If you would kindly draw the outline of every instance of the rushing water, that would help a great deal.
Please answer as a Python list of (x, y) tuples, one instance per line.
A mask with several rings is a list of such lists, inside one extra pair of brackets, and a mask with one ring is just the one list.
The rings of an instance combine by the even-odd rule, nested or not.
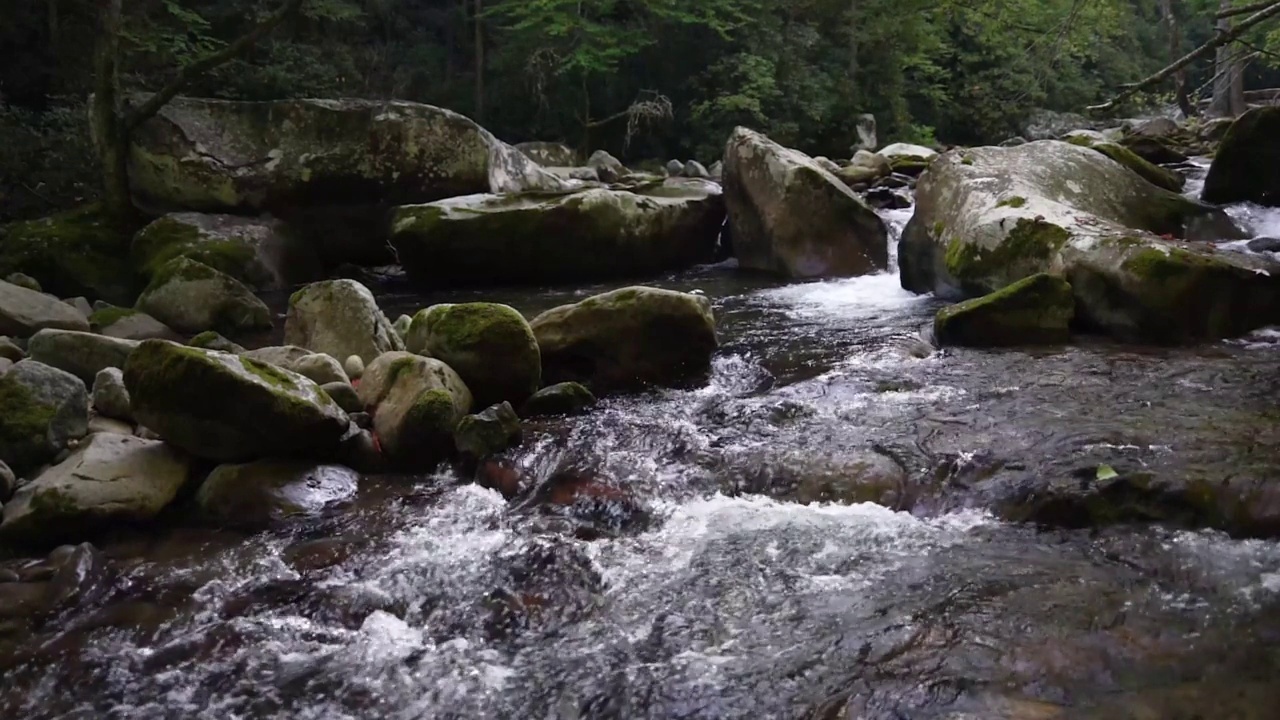
[[(174, 528), (103, 544), (105, 589), (47, 625), (0, 634), (0, 716), (19, 718), (539, 718), (963, 718), (984, 719), (1275, 717), (1280, 685), (1280, 543), (1130, 525), (1091, 530), (1056, 530), (1000, 521), (989, 509), (1050, 483), (1078, 483), (1100, 466), (1217, 479), (1274, 475), (1280, 465), (1274, 409), (1280, 352), (1269, 334), (1196, 349), (1144, 349), (1099, 342), (1032, 351), (931, 350), (918, 336), (939, 305), (901, 290), (895, 274), (783, 286), (714, 267), (665, 278), (658, 285), (707, 293), (714, 300), (723, 343), (707, 387), (608, 401), (586, 418), (537, 425), (508, 463), (524, 484), (514, 500), (449, 475), (369, 480), (351, 505), (265, 533)], [(411, 310), (438, 299), (496, 298), (532, 312), (602, 289), (383, 296), (388, 312)], [(568, 470), (602, 479), (625, 500), (560, 507), (537, 502), (540, 489)], [(1280, 214), (1238, 207), (1232, 211), (1262, 236)], [(877, 476), (876, 504), (856, 503), (866, 474)], [(899, 233), (911, 211), (891, 211), (886, 217)]]

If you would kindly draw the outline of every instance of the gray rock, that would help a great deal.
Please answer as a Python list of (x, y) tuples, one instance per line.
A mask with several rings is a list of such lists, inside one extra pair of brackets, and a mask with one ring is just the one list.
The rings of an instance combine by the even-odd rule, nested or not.
[(136, 436), (135, 427), (131, 423), (99, 415), (90, 418), (88, 425), (89, 435), (103, 433), (131, 436)]
[(4, 461), (0, 460), (0, 503), (8, 502), (13, 495), (17, 488), (17, 479), (15, 474), (9, 466)]
[(92, 315), (93, 311), (91, 306), (87, 298), (81, 296), (63, 300), (63, 302), (73, 308), (87, 319)]
[(710, 178), (714, 180), (720, 180), (723, 175), (723, 163), (720, 161), (715, 161), (708, 170)]
[(696, 179), (710, 179), (710, 174), (704, 165), (695, 160), (690, 160), (683, 165), (682, 174), (684, 177)]
[(240, 354), (246, 352), (245, 348), (231, 341), (215, 331), (204, 331), (193, 337), (187, 344), (197, 348), (235, 354)]
[(125, 386), (123, 376), (123, 371), (115, 367), (109, 367), (98, 372), (93, 382), (92, 395), (94, 407), (100, 415), (110, 418), (132, 422), (133, 418), (128, 390)]
[(256, 291), (277, 290), (319, 279), (323, 276), (323, 268), (318, 252), (279, 220), (268, 218), (249, 218), (240, 216), (185, 212), (169, 214), (156, 220), (139, 232), (132, 242), (131, 258), (140, 275), (150, 280), (167, 262), (179, 257), (192, 259), (233, 277)]
[(857, 139), (849, 150), (854, 153), (864, 150), (872, 150), (878, 146), (877, 137), (877, 123), (874, 114), (859, 114), (855, 121), (855, 131), (857, 135)]
[(366, 364), (386, 352), (403, 349), (403, 344), (390, 323), (377, 305), (370, 290), (356, 281), (343, 279), (312, 283), (291, 295), (285, 326), (284, 340), (287, 344), (296, 345), (337, 358), (346, 358), (357, 354)]
[(1235, 121), (1227, 132), (1215, 156), (1205, 181), (1202, 197), (1205, 201), (1222, 204), (1245, 201), (1273, 207), (1280, 207), (1280, 107), (1258, 107), (1247, 112)]
[(492, 406), (479, 413), (462, 418), (454, 434), (455, 445), (461, 457), (471, 460), (480, 460), (520, 445), (522, 441), (522, 429), (520, 419), (516, 414), (510, 403), (504, 402)]
[(422, 469), (429, 468), (447, 457), (453, 449), (453, 433), (462, 417), (468, 414), (472, 406), (472, 395), (458, 374), (441, 361), (404, 352), (391, 352), (383, 355), (367, 366), (358, 389), (359, 398), (363, 406), (374, 409), (374, 429), (387, 457), (403, 468)]
[(89, 321), (76, 310), (56, 299), (35, 291), (6, 282), (0, 281), (0, 335), (5, 335), (26, 338), (43, 329), (49, 328), (84, 331), (89, 331)]
[(351, 499), (358, 489), (359, 473), (345, 466), (278, 460), (265, 460), (250, 463), (221, 465), (210, 474), (197, 492), (196, 501), (204, 513), (223, 522), (240, 526), (260, 527), (293, 517), (315, 515), (335, 504)]
[(924, 146), (906, 143), (894, 143), (883, 148), (877, 153), (889, 160), (891, 164), (897, 159), (908, 158), (917, 160), (928, 161), (938, 156), (937, 151)]
[(365, 368), (365, 364), (362, 358), (358, 355), (350, 355), (344, 362), (343, 367), (348, 377), (352, 380), (357, 380), (361, 378)]
[(16, 363), (26, 358), (26, 352), (9, 338), (5, 337), (0, 337), (0, 358), (4, 358), (12, 361)]
[(14, 272), (5, 277), (4, 281), (17, 286), (39, 293), (43, 293), (43, 289), (39, 281), (29, 275), (19, 272)]
[(398, 337), (403, 341), (406, 340), (412, 321), (412, 317), (406, 314), (402, 314), (393, 322), (393, 329)]
[(1095, 144), (1109, 142), (1103, 133), (1095, 130), (1077, 129), (1066, 134), (1061, 139), (1065, 141), (1080, 145), (1087, 146)]
[(89, 318), (94, 331), (106, 336), (125, 340), (140, 341), (150, 339), (163, 339), (181, 342), (182, 336), (166, 325), (148, 314), (135, 310), (109, 307), (97, 309)]
[(1248, 249), (1253, 252), (1280, 252), (1280, 238), (1261, 237), (1250, 241), (1247, 244)]
[(315, 353), (305, 348), (289, 345), (287, 346), (271, 346), (243, 352), (241, 356), (278, 366), (299, 374), (321, 385), (332, 382), (348, 382), (348, 377), (339, 362), (331, 356), (321, 353)]
[(816, 163), (825, 170), (833, 174), (839, 173), (842, 167), (828, 158), (821, 156), (813, 158), (814, 162)]
[(6, 373), (12, 368), (15, 363), (11, 360), (7, 358), (0, 358), (0, 376)]
[(989, 295), (969, 300), (941, 309), (937, 314), (934, 325), (934, 337), (941, 346), (960, 345), (986, 347), (1065, 343), (1069, 339), (1070, 325), (1074, 315), (1074, 300), (1071, 286), (1061, 278), (1041, 273), (1020, 280)]
[(860, 150), (851, 158), (850, 165), (854, 167), (867, 168), (875, 171), (875, 177), (883, 177), (892, 174), (892, 167), (888, 159), (883, 155), (865, 150)]
[(669, 177), (678, 177), (683, 174), (684, 164), (677, 160), (673, 159), (666, 163), (665, 168), (666, 175)]
[(346, 412), (350, 414), (362, 412), (364, 408), (354, 387), (348, 381), (334, 381), (322, 385), (321, 388)]
[(596, 150), (587, 161), (588, 166), (596, 169), (600, 180), (607, 183), (617, 182), (623, 176), (629, 173), (626, 167), (616, 158), (604, 150)]
[(68, 539), (79, 540), (89, 531), (119, 523), (144, 521), (153, 518), (174, 499), (188, 478), (189, 460), (164, 444), (125, 435), (99, 434), (92, 436), (70, 457), (19, 489), (11, 501), (4, 506), (0, 535), (13, 541), (45, 545)]
[(233, 333), (271, 328), (272, 324), (270, 311), (249, 287), (232, 277), (202, 263), (181, 256), (164, 264), (154, 275), (150, 283), (138, 299), (137, 308), (176, 330), (189, 333), (197, 333), (210, 330)]
[(574, 382), (564, 382), (541, 389), (528, 399), (521, 408), (521, 416), (528, 418), (551, 416), (572, 416), (584, 413), (596, 404), (597, 399), (585, 386)]
[(544, 167), (553, 168), (569, 167), (577, 164), (579, 159), (575, 151), (562, 143), (533, 141), (516, 144), (515, 148), (535, 162)]
[(506, 401), (521, 403), (541, 387), (541, 362), (538, 344), (529, 324), (519, 312), (509, 306), (493, 303), (439, 304), (419, 312), (414, 318), (406, 343), (407, 351), (439, 359), (457, 372), (470, 390), (477, 406), (487, 406)]
[(1156, 117), (1144, 121), (1137, 125), (1133, 130), (1133, 134), (1142, 136), (1163, 138), (1177, 133), (1179, 129), (1178, 123), (1172, 119), (1167, 117)]
[(84, 383), (70, 373), (27, 359), (16, 364), (0, 378), (0, 432), (0, 459), (21, 475), (54, 459), (73, 440), (84, 436), (87, 430), (88, 412), (88, 396)]
[(31, 359), (73, 374), (87, 385), (92, 384), (100, 370), (107, 368), (122, 368), (130, 353), (139, 346), (139, 342), (114, 338), (87, 332), (47, 329), (39, 332), (31, 338), (28, 349)]

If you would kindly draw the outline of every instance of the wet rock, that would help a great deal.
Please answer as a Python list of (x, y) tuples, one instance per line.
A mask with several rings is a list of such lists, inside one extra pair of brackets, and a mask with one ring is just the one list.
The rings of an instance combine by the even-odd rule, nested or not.
[(6, 282), (0, 281), (0, 334), (22, 338), (30, 337), (40, 330), (48, 328), (84, 331), (90, 330), (88, 320), (77, 311), (56, 299), (35, 291)]
[(109, 588), (107, 581), (110, 575), (107, 559), (92, 544), (83, 543), (73, 546), (63, 546), (50, 553), (49, 560), (55, 569), (48, 585), (47, 605), (52, 611), (90, 603), (104, 595)]
[(175, 446), (201, 458), (224, 462), (240, 462), (266, 456), (315, 457), (334, 450), (349, 428), (349, 421), (345, 413), (316, 384), (302, 376), (269, 364), (223, 353), (205, 351), (156, 340), (144, 342), (126, 362), (124, 377), (136, 419)]
[(720, 187), (710, 181), (670, 178), (662, 182), (626, 190), (595, 187), (568, 194), (474, 195), (396, 209), (392, 221), (392, 244), (411, 279), (433, 286), (470, 284), (567, 282), (606, 279), (683, 268), (712, 259), (725, 209)]
[(489, 613), (487, 628), (491, 635), (503, 636), (546, 623), (569, 623), (580, 619), (596, 607), (598, 595), (605, 589), (603, 580), (584, 551), (564, 541), (540, 539), (504, 552), (497, 560), (500, 574), (496, 588), (484, 598), (483, 604)]
[(1257, 252), (1280, 252), (1280, 238), (1261, 237), (1248, 242), (1247, 246), (1250, 251)]
[(385, 352), (403, 349), (403, 344), (378, 306), (368, 288), (352, 280), (332, 280), (309, 285), (291, 295), (285, 327), (285, 342), (338, 358), (347, 358), (356, 354), (367, 364)]
[(0, 358), (8, 359), (15, 363), (20, 361), (26, 358), (26, 352), (8, 337), (0, 337)]
[(461, 419), (470, 412), (473, 397), (464, 382), (449, 366), (438, 360), (403, 352), (393, 352), (382, 355), (367, 367), (358, 389), (360, 400), (365, 407), (374, 409), (374, 428), (384, 452), (391, 461), (407, 468), (428, 468), (448, 457), (453, 451), (453, 433)]
[(37, 279), (43, 290), (59, 297), (85, 296), (121, 304), (131, 303), (137, 292), (137, 281), (128, 262), (129, 239), (136, 228), (120, 228), (106, 218), (95, 204), (44, 218), (10, 224), (0, 230), (0, 277), (16, 271)]
[(520, 471), (503, 460), (490, 458), (482, 461), (478, 464), (475, 474), (475, 481), (479, 486), (499, 492), (505, 499), (510, 500), (518, 496), (521, 490), (522, 478)]
[(26, 618), (43, 614), (48, 611), (47, 597), (49, 592), (47, 583), (19, 582), (0, 583), (0, 619)]
[(354, 551), (354, 542), (347, 538), (325, 538), (296, 543), (287, 548), (283, 554), (285, 561), (298, 572), (313, 572), (340, 564), (350, 557)]
[(173, 329), (183, 332), (196, 333), (211, 329), (231, 333), (265, 329), (272, 327), (271, 315), (266, 305), (256, 297), (250, 288), (234, 278), (204, 264), (181, 256), (166, 263), (158, 269), (138, 299), (137, 307)]
[(1061, 278), (1041, 273), (1027, 277), (991, 294), (944, 308), (937, 313), (934, 326), (935, 337), (940, 345), (993, 346), (1009, 346), (1062, 343), (1069, 339), (1069, 327), (1074, 314), (1074, 301), (1071, 286)]
[(264, 460), (246, 464), (222, 465), (215, 469), (198, 489), (196, 501), (204, 513), (224, 523), (246, 526), (260, 527), (296, 516), (315, 515), (336, 503), (345, 501), (354, 496), (358, 488), (359, 474), (349, 468), (338, 465), (319, 465), (311, 463), (274, 460)]
[(530, 397), (541, 385), (541, 358), (538, 343), (529, 324), (519, 312), (509, 306), (493, 303), (438, 304), (415, 315), (405, 343), (408, 351), (439, 359), (459, 374), (472, 394), (476, 405), (484, 407), (505, 401), (518, 404)]
[(12, 470), (4, 461), (0, 461), (0, 503), (8, 502), (17, 488), (17, 480), (16, 476)]
[(0, 377), (0, 458), (17, 473), (24, 474), (54, 459), (72, 440), (83, 436), (87, 430), (88, 412), (88, 396), (84, 383), (71, 374), (29, 359), (18, 363)]
[(344, 370), (351, 380), (359, 380), (363, 375), (365, 368), (365, 363), (359, 355), (350, 355), (344, 362)]
[(124, 435), (99, 434), (92, 436), (70, 457), (21, 488), (4, 508), (0, 536), (12, 541), (33, 544), (46, 544), (69, 538), (79, 538), (89, 531), (116, 524), (150, 520), (173, 500), (187, 479), (188, 465), (186, 458), (165, 444)]
[(107, 368), (122, 368), (129, 355), (140, 344), (136, 341), (122, 340), (92, 333), (50, 329), (41, 331), (31, 338), (28, 350), (31, 359), (73, 374), (87, 384), (92, 384), (100, 371)]
[(316, 251), (278, 220), (185, 212), (169, 214), (156, 220), (139, 232), (133, 241), (131, 251), (132, 260), (140, 275), (150, 280), (167, 262), (180, 257), (189, 258), (231, 276), (255, 290), (278, 290), (319, 279), (324, 271)]
[(347, 376), (339, 362), (330, 355), (314, 352), (298, 346), (289, 345), (266, 347), (240, 353), (244, 357), (278, 366), (301, 375), (320, 385), (337, 382), (348, 382)]
[(1114, 143), (1101, 143), (1093, 146), (1094, 149), (1138, 174), (1145, 180), (1160, 188), (1173, 192), (1181, 192), (1186, 179), (1180, 174), (1174, 171), (1159, 167), (1143, 159), (1125, 147)]
[[(605, 535), (640, 529), (651, 520), (649, 512), (634, 494), (606, 476), (592, 472), (575, 469), (557, 471), (538, 486), (533, 495), (533, 502)], [(595, 533), (585, 536), (591, 540)]]
[(1193, 342), (1237, 335), (1280, 319), (1280, 278), (1266, 259), (1239, 253), (1218, 253), (1207, 247), (1166, 239), (1163, 235), (1224, 237), (1237, 230), (1222, 211), (1160, 189), (1088, 149), (1061, 142), (1045, 141), (1012, 148), (977, 148), (950, 152), (936, 160), (918, 188), (916, 212), (903, 234), (899, 252), (903, 287), (918, 292), (933, 291), (945, 299), (964, 299), (988, 294), (1033, 274), (1045, 272), (1063, 277), (1071, 284), (1076, 302), (1076, 320), (1082, 327), (1125, 339), (1166, 343)]
[(373, 420), (367, 413), (358, 413), (359, 419), (353, 418), (353, 428), (341, 442), (336, 457), (340, 463), (363, 474), (370, 475), (383, 474), (396, 468), (383, 451), (379, 442), (372, 432)]
[(602, 182), (611, 183), (619, 181), (623, 176), (629, 174), (627, 168), (616, 158), (604, 150), (597, 150), (588, 159), (587, 166), (595, 169), (599, 178)]
[(562, 143), (533, 141), (516, 144), (514, 148), (541, 166), (548, 167), (569, 167), (577, 165), (579, 161), (576, 152)]
[(98, 372), (93, 382), (92, 391), (93, 406), (99, 414), (109, 418), (129, 421), (133, 420), (129, 394), (124, 383), (123, 372), (120, 368), (110, 367)]
[(192, 347), (234, 354), (245, 353), (245, 348), (233, 342), (213, 330), (197, 334), (187, 344)]
[(685, 386), (703, 381), (709, 372), (711, 357), (718, 346), (710, 303), (707, 297), (654, 288), (630, 287), (594, 296), (575, 304), (554, 308), (536, 317), (531, 324), (541, 351), (544, 377), (551, 382), (580, 382), (598, 394), (634, 391), (650, 386), (669, 387)]
[(362, 411), (363, 407), (356, 390), (349, 382), (344, 380), (326, 383), (320, 386), (338, 405), (341, 409), (348, 413), (357, 413)]
[(862, 275), (887, 268), (887, 229), (876, 213), (839, 180), (802, 153), (784, 147), (749, 129), (736, 128), (728, 143), (725, 156), (725, 197), (736, 256), (741, 267), (797, 278)]
[(911, 207), (912, 203), (910, 196), (906, 193), (888, 188), (873, 188), (868, 190), (865, 197), (869, 205), (877, 209), (903, 209)]
[(508, 402), (502, 402), (473, 415), (467, 415), (460, 420), (454, 434), (455, 445), (460, 455), (465, 459), (475, 461), (499, 454), (521, 444), (523, 434), (520, 419)]
[(1246, 201), (1273, 207), (1280, 206), (1280, 107), (1259, 107), (1248, 111), (1232, 124), (1215, 156), (1205, 181), (1202, 197), (1205, 201), (1222, 204)]
[(541, 389), (528, 399), (521, 408), (521, 415), (528, 418), (552, 416), (572, 416), (584, 413), (596, 404), (596, 397), (584, 386), (575, 382), (564, 382)]
[(151, 339), (163, 339), (181, 342), (181, 336), (162, 322), (147, 314), (131, 308), (121, 308), (113, 306), (109, 306), (95, 310), (88, 318), (93, 331), (109, 337), (135, 341)]

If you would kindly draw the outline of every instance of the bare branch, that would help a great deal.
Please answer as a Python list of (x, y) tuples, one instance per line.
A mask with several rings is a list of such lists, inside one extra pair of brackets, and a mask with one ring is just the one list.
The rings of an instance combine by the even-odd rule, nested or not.
[(1276, 0), (1265, 0), (1262, 2), (1257, 2), (1221, 11), (1215, 15), (1215, 19), (1222, 19), (1250, 13), (1264, 9), (1277, 3)]

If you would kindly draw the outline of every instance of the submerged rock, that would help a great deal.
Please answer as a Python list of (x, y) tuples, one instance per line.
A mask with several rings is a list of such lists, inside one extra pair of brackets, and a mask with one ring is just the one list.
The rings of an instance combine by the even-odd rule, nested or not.
[(28, 349), (32, 359), (75, 375), (87, 385), (92, 384), (97, 374), (105, 368), (122, 368), (130, 353), (140, 344), (136, 341), (124, 340), (91, 333), (62, 330), (42, 330), (31, 338)]
[(204, 513), (225, 523), (239, 526), (260, 527), (296, 516), (315, 515), (332, 505), (352, 498), (358, 489), (359, 473), (340, 465), (320, 465), (298, 461), (264, 460), (245, 464), (230, 464), (217, 467), (202, 484), (196, 495), (196, 502)]
[(1122, 338), (1160, 342), (1191, 342), (1235, 335), (1280, 320), (1280, 274), (1280, 267), (1256, 256), (1215, 250), (1160, 236), (1223, 237), (1239, 233), (1224, 212), (1155, 187), (1090, 149), (1049, 140), (1011, 148), (979, 148), (950, 152), (936, 160), (917, 188), (917, 210), (903, 234), (899, 252), (904, 288), (919, 292), (933, 291), (950, 300), (982, 296), (1036, 273), (1056, 274), (1072, 284), (1079, 324)]
[(67, 539), (80, 539), (89, 531), (118, 523), (145, 521), (153, 518), (174, 499), (188, 477), (188, 460), (163, 443), (130, 436), (103, 433), (91, 436), (81, 448), (64, 461), (21, 488), (4, 508), (0, 536), (23, 543), (48, 544)]
[(1215, 156), (1205, 181), (1202, 197), (1206, 202), (1227, 203), (1247, 201), (1267, 206), (1280, 207), (1280, 107), (1260, 107), (1248, 111), (1230, 126)]
[(76, 310), (56, 299), (35, 291), (0, 280), (0, 335), (26, 338), (45, 328), (86, 331), (90, 330), (88, 320)]
[(63, 297), (85, 296), (120, 304), (131, 304), (139, 286), (128, 259), (128, 250), (133, 228), (120, 229), (108, 221), (96, 204), (40, 219), (14, 223), (0, 229), (0, 276), (21, 272), (37, 280), (44, 291)]
[(462, 457), (469, 460), (478, 461), (520, 445), (522, 441), (522, 428), (520, 420), (509, 402), (502, 402), (473, 415), (467, 415), (461, 419), (454, 433), (455, 446)]
[(367, 364), (383, 353), (403, 349), (403, 344), (386, 317), (378, 307), (373, 295), (368, 288), (356, 281), (343, 279), (312, 283), (291, 295), (285, 326), (284, 340), (287, 344), (300, 346), (315, 352), (328, 354), (336, 359), (358, 356)]
[(707, 180), (670, 179), (660, 184), (631, 190), (592, 188), (570, 194), (548, 195), (475, 195), (397, 209), (392, 220), (392, 244), (410, 277), (430, 285), (561, 282), (608, 279), (681, 268), (712, 259), (725, 212), (720, 188)]
[(477, 406), (487, 406), (506, 401), (518, 404), (524, 401), (541, 386), (541, 359), (538, 344), (530, 325), (519, 312), (509, 306), (493, 303), (439, 304), (416, 313), (409, 331), (406, 346), (409, 351), (439, 359), (456, 371), (471, 391)]
[(333, 453), (351, 425), (345, 413), (313, 381), (284, 369), (247, 358), (154, 340), (145, 342), (130, 356), (123, 373), (136, 420), (171, 444), (201, 458), (224, 462), (240, 462), (268, 456), (314, 458)]
[(204, 264), (181, 256), (164, 264), (155, 274), (137, 302), (137, 307), (172, 328), (183, 332), (197, 333), (212, 329), (230, 333), (266, 329), (272, 326), (270, 311), (249, 287), (232, 277)]
[(131, 258), (140, 275), (150, 280), (169, 261), (179, 257), (195, 260), (233, 277), (256, 290), (276, 290), (319, 279), (323, 271), (319, 255), (279, 220), (185, 212), (167, 215), (156, 220), (139, 232), (132, 242)]
[(989, 295), (969, 300), (940, 310), (935, 318), (934, 335), (939, 345), (994, 346), (1009, 346), (1062, 343), (1069, 339), (1069, 326), (1074, 314), (1074, 302), (1071, 286), (1059, 277), (1040, 273), (1020, 280)]
[(542, 389), (532, 395), (522, 406), (521, 415), (528, 418), (550, 416), (569, 416), (581, 414), (597, 404), (597, 398), (584, 386), (575, 382), (563, 382)]
[(707, 297), (647, 287), (629, 287), (594, 296), (575, 304), (558, 307), (537, 316), (531, 324), (541, 351), (544, 377), (551, 382), (580, 382), (598, 393), (628, 392), (649, 386), (670, 387), (702, 382), (710, 371), (711, 357), (718, 345), (710, 302)]
[(797, 278), (862, 275), (887, 268), (887, 228), (874, 211), (839, 180), (802, 153), (784, 147), (749, 129), (737, 128), (731, 137), (725, 152), (724, 186), (734, 250), (741, 267)]
[(472, 395), (459, 375), (441, 361), (404, 352), (391, 352), (382, 355), (367, 366), (358, 389), (359, 398), (364, 406), (373, 409), (374, 429), (388, 458), (399, 466), (409, 469), (426, 469), (447, 458), (454, 451), (453, 433), (461, 419), (471, 411)]
[(16, 364), (0, 377), (0, 460), (8, 464), (16, 473), (23, 474), (55, 458), (74, 439), (83, 437), (87, 430), (88, 414), (88, 394), (84, 383), (70, 373), (27, 359)]

